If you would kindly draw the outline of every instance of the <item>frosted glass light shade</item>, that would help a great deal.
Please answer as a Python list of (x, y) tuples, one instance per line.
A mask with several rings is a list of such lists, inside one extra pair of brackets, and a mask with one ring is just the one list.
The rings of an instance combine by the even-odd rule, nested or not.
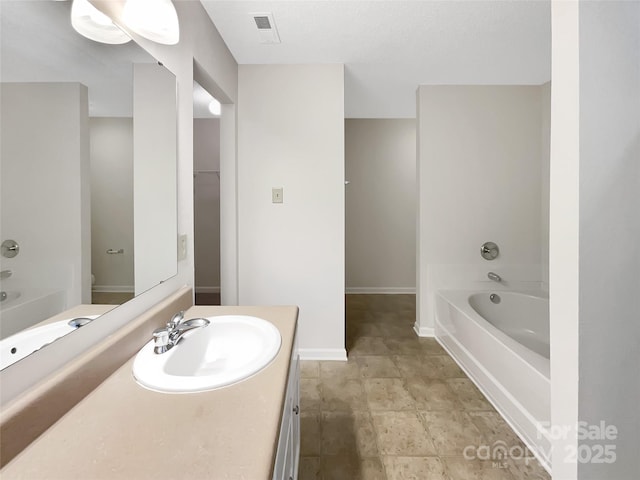
[(217, 116), (221, 115), (221, 105), (219, 101), (214, 98), (209, 104), (208, 108), (211, 114)]
[(86, 0), (73, 0), (71, 11), (71, 24), (76, 31), (87, 38), (98, 42), (110, 44), (124, 44), (131, 40), (129, 36), (111, 21), (111, 19), (100, 11)]
[(129, 29), (141, 36), (158, 43), (169, 45), (176, 45), (179, 41), (179, 23), (177, 13), (171, 0), (127, 0), (124, 7), (123, 16), (123, 20)]

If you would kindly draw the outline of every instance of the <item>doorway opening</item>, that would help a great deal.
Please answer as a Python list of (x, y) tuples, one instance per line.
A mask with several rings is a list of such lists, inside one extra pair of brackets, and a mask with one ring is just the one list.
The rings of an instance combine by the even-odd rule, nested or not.
[(221, 305), (220, 256), (220, 114), (220, 103), (198, 83), (194, 81), (193, 160), (194, 228), (195, 305)]

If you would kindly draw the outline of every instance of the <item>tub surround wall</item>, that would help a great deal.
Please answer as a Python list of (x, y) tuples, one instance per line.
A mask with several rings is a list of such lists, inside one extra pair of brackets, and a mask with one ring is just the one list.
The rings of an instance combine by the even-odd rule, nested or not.
[(88, 95), (86, 87), (78, 83), (2, 83), (1, 117), (12, 121), (2, 123), (1, 153), (2, 163), (1, 187), (3, 198), (14, 200), (1, 202), (2, 240), (10, 238), (17, 241), (22, 251), (14, 258), (0, 257), (0, 268), (12, 270), (13, 276), (2, 280), (3, 290), (38, 289), (65, 289), (66, 305), (91, 302), (90, 254), (89, 148), (88, 125)]
[(416, 169), (416, 123), (414, 119), (345, 119), (345, 179), (351, 183), (345, 188), (346, 222), (346, 293), (415, 293), (416, 271), (415, 247), (416, 233), (415, 215)]
[(138, 479), (179, 478), (183, 479), (224, 478), (272, 479), (275, 455), (296, 329), (297, 307), (193, 307), (186, 312), (186, 318), (233, 314), (258, 316), (272, 322), (280, 331), (282, 338), (281, 348), (274, 360), (259, 373), (237, 384), (217, 390), (192, 394), (164, 394), (147, 390), (136, 383), (131, 373), (133, 358), (126, 363), (13, 461), (4, 467), (1, 473), (3, 479), (22, 478), (47, 478), (53, 475), (59, 478), (81, 478)]
[[(156, 328), (164, 325), (175, 312), (189, 308), (192, 304), (192, 291), (188, 288), (183, 288), (126, 325), (100, 344), (73, 359), (62, 368), (28, 390), (21, 389), (16, 379), (5, 375), (11, 368), (0, 371), (0, 380), (3, 386), (2, 393), (3, 399), (0, 414), (0, 466), (4, 466), (106, 379), (146, 343), (151, 337), (151, 332)], [(96, 325), (90, 323), (78, 331), (57, 341), (61, 343), (84, 330), (88, 330)], [(73, 311), (81, 315), (92, 310), (94, 306), (81, 306)], [(28, 357), (17, 363), (28, 362), (33, 358)], [(5, 401), (5, 397), (13, 397), (11, 401)], [(100, 412), (105, 413), (105, 408), (98, 408)], [(57, 467), (49, 472), (58, 472)], [(17, 393), (10, 391), (18, 388)], [(108, 309), (113, 308), (109, 306), (101, 308)], [(89, 415), (95, 417), (95, 412)]]
[[(544, 95), (540, 86), (421, 86), (418, 90), (418, 176), (417, 287), (418, 313), (416, 331), (421, 335), (433, 335), (435, 291), (442, 289), (487, 289), (540, 288), (542, 280), (542, 171), (541, 162)], [(480, 257), (480, 246), (487, 241), (496, 242), (500, 248), (500, 256), (491, 262)], [(489, 270), (498, 273), (504, 280), (500, 284), (486, 280)]]
[[(301, 309), (299, 335), (301, 357), (309, 359), (346, 359), (344, 335), (344, 76), (343, 65), (240, 65), (239, 70), (238, 134), (238, 176), (239, 304), (298, 304)], [(272, 187), (282, 187), (284, 202), (280, 204), (272, 204)]]
[[(553, 478), (590, 480), (600, 479), (633, 480), (640, 470), (640, 412), (637, 405), (640, 394), (640, 325), (638, 321), (640, 281), (640, 216), (638, 212), (640, 185), (640, 57), (637, 52), (640, 41), (640, 3), (636, 2), (552, 2), (552, 86), (550, 276), (552, 422), (561, 428), (574, 427), (579, 420), (591, 425), (614, 425), (618, 432), (616, 439), (578, 440), (574, 431), (553, 440)], [(585, 451), (585, 456), (597, 453), (596, 445), (615, 445), (615, 463), (578, 462), (566, 452)]]

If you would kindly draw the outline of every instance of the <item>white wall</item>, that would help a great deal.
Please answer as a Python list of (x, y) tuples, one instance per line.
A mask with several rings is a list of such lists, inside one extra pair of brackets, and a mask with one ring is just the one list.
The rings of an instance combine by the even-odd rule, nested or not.
[(163, 66), (155, 64), (135, 64), (133, 71), (133, 107), (134, 149), (133, 188), (135, 233), (134, 238), (134, 261), (135, 295), (140, 294), (176, 274), (177, 236), (176, 174), (177, 170), (176, 85), (175, 76)]
[[(418, 274), (417, 287), (418, 315), (416, 328), (422, 336), (433, 334), (435, 290), (451, 288), (507, 288), (517, 286), (540, 287), (542, 279), (542, 212), (542, 178), (541, 156), (542, 101), (541, 86), (421, 86), (418, 91)], [(487, 241), (498, 243), (500, 256), (491, 262), (480, 257), (480, 246)], [(489, 271), (497, 272), (504, 280), (500, 285), (486, 279)]]
[[(103, 117), (93, 117), (89, 119), (90, 132), (91, 193), (92, 271), (96, 280), (93, 289), (97, 291), (116, 292), (134, 292), (134, 257), (133, 190), (133, 127), (132, 118)], [(124, 254), (106, 254), (109, 249), (124, 249)]]
[(414, 293), (416, 278), (416, 252), (415, 248), (416, 232), (416, 123), (414, 119), (346, 119), (345, 124), (345, 178), (350, 182), (345, 191), (346, 214), (346, 293)]
[(194, 215), (195, 223), (194, 227), (195, 245), (195, 286), (197, 292), (220, 292), (220, 149), (220, 119), (194, 119)]
[[(241, 304), (294, 304), (300, 307), (299, 327), (301, 355), (307, 358), (345, 358), (344, 329), (344, 98), (342, 65), (322, 65), (270, 66), (240, 65), (238, 87), (238, 178), (239, 300)], [(272, 187), (283, 187), (284, 204), (271, 204)]]
[[(640, 29), (640, 4), (636, 2), (553, 2), (553, 24), (551, 202), (551, 233), (550, 254), (552, 420), (556, 425), (574, 427), (577, 420), (598, 426), (601, 421), (618, 429), (617, 439), (578, 440), (573, 436), (558, 438), (554, 445), (553, 477), (564, 479), (594, 479), (635, 480), (640, 472), (640, 415), (637, 407), (640, 396), (640, 324), (638, 320), (640, 283), (640, 89)], [(613, 445), (616, 457), (613, 463), (578, 462), (566, 454), (568, 448), (594, 455), (605, 445)]]
[(541, 251), (542, 283), (544, 291), (549, 292), (549, 225), (550, 179), (550, 131), (551, 109), (551, 81), (541, 85), (541, 175)]
[(90, 303), (90, 233), (88, 105), (87, 87), (77, 83), (3, 83), (1, 93), (1, 117), (12, 121), (2, 123), (1, 154), (2, 197), (1, 220), (2, 240), (12, 239), (18, 242), (21, 251), (15, 258), (0, 257), (1, 270), (10, 269), (13, 273), (12, 277), (3, 281), (3, 289), (18, 289), (23, 286), (65, 290), (67, 304)]

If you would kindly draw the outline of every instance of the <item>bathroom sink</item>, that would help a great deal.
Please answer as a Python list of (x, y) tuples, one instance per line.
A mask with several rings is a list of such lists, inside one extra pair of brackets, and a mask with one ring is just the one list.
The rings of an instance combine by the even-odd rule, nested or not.
[(158, 354), (154, 352), (154, 341), (148, 342), (135, 357), (133, 365), (133, 376), (140, 385), (151, 390), (167, 393), (183, 393), (207, 391), (231, 385), (252, 376), (264, 368), (274, 359), (280, 348), (281, 338), (279, 331), (272, 323), (256, 317), (235, 315), (208, 317), (209, 325), (185, 333), (178, 343), (169, 350)]

